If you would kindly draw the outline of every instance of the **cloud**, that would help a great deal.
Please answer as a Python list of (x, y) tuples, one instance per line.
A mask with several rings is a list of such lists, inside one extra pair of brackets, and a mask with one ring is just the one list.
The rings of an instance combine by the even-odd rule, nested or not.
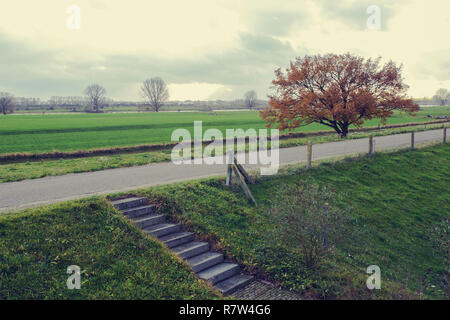
[[(161, 76), (168, 82), (189, 88), (188, 84), (198, 83), (196, 91), (202, 85), (209, 92), (212, 85), (222, 86), (210, 95), (215, 98), (240, 98), (246, 90), (255, 89), (261, 99), (268, 93), (276, 68), (285, 68), (296, 56), (331, 52), (338, 53), (349, 52), (367, 57), (381, 56), (404, 64), (404, 73), (413, 95), (421, 96), (433, 94), (436, 85), (445, 86), (449, 81), (449, 43), (442, 34), (450, 28), (448, 13), (450, 6), (447, 0), (435, 1), (432, 5), (421, 0), (341, 0), (286, 0), (275, 2), (271, 0), (195, 0), (191, 1), (169, 0), (165, 2), (144, 0), (117, 1), (95, 0), (76, 0), (81, 8), (81, 30), (71, 31), (66, 28), (66, 3), (62, 1), (42, 0), (38, 2), (18, 0), (9, 3), (6, 11), (0, 4), (0, 88), (21, 96), (81, 95), (87, 85), (95, 81), (104, 85), (113, 99), (139, 100), (139, 83), (148, 77)], [(381, 9), (381, 31), (368, 30), (365, 25), (368, 17), (366, 10), (369, 5), (378, 5)]]
[(450, 81), (450, 60), (447, 58), (450, 57), (450, 48), (445, 49), (447, 50), (432, 51), (422, 55), (422, 60), (428, 62), (416, 66), (419, 72), (422, 76), (431, 77), (439, 81)]
[(288, 42), (284, 42), (273, 37), (261, 34), (241, 33), (236, 47), (217, 53), (210, 53), (198, 58), (164, 58), (146, 53), (127, 53), (102, 55), (98, 57), (54, 50), (45, 50), (8, 38), (0, 33), (0, 49), (3, 53), (0, 57), (0, 64), (5, 67), (0, 68), (0, 88), (20, 94), (41, 96), (62, 95), (80, 95), (85, 86), (95, 81), (103, 85), (113, 97), (122, 98), (138, 99), (139, 83), (148, 77), (161, 76), (169, 83), (180, 84), (193, 83), (220, 84), (228, 87), (224, 92), (228, 98), (233, 94), (237, 97), (242, 95), (247, 89), (257, 89), (260, 96), (265, 96), (275, 69), (281, 65), (285, 66), (297, 53)]
[(52, 87), (56, 92), (64, 86), (61, 81), (64, 76), (65, 71), (61, 68), (61, 64), (57, 63), (59, 59), (57, 53), (50, 50), (47, 50), (11, 39), (0, 33), (0, 50), (2, 53), (0, 56), (0, 89), (27, 94), (38, 94), (41, 90), (48, 91), (48, 87)]
[(266, 35), (275, 36), (287, 36), (291, 34), (294, 29), (304, 26), (309, 22), (306, 11), (294, 12), (290, 11), (286, 12), (282, 11), (270, 11), (268, 12), (263, 12), (256, 14), (249, 15), (249, 22), (250, 28), (256, 32)]
[[(182, 59), (165, 59), (144, 55), (133, 57), (123, 54), (106, 57), (106, 67), (118, 75), (126, 75), (126, 81), (136, 81), (158, 74), (170, 83), (189, 83), (193, 82), (222, 84), (232, 89), (236, 97), (240, 96), (248, 89), (257, 89), (260, 96), (265, 96), (276, 68), (287, 65), (292, 58), (301, 53), (295, 51), (290, 44), (269, 36), (244, 33), (239, 35), (238, 47), (219, 53), (208, 54), (197, 59), (188, 58)], [(229, 98), (230, 93), (227, 88), (226, 93)]]
[(350, 28), (363, 30), (367, 28), (367, 20), (370, 15), (366, 12), (369, 6), (375, 5), (380, 8), (381, 18), (381, 29), (384, 30), (388, 29), (389, 23), (392, 17), (394, 16), (396, 8), (401, 0), (396, 2), (389, 0), (348, 0), (344, 1), (324, 0), (317, 0), (315, 3), (319, 6), (322, 16), (325, 18), (339, 21)]

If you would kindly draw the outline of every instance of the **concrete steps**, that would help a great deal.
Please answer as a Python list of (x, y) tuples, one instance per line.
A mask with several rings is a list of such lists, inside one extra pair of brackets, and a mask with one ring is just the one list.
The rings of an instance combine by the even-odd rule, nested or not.
[(222, 294), (227, 295), (232, 293), (253, 281), (253, 276), (246, 275), (242, 274), (239, 265), (234, 263), (224, 262), (224, 256), (220, 253), (209, 251), (209, 244), (206, 242), (195, 241), (194, 234), (190, 232), (185, 232), (181, 231), (181, 225), (166, 222), (166, 216), (156, 213), (156, 206), (147, 204), (147, 198), (134, 197), (111, 202), (119, 210), (139, 228), (144, 232), (156, 238), (163, 243), (181, 258), (186, 260), (198, 277), (213, 284)]
[(253, 281), (253, 276), (246, 275), (242, 274), (238, 274), (236, 275), (231, 277), (215, 285), (216, 289), (218, 289), (223, 295), (227, 295), (232, 293), (237, 290), (244, 287)]
[(187, 259), (187, 262), (196, 273), (220, 263), (224, 261), (224, 257), (223, 254), (209, 251), (202, 254)]
[(173, 233), (166, 236), (160, 237), (159, 240), (163, 242), (168, 248), (172, 248), (180, 245), (186, 243), (194, 241), (194, 234), (190, 232), (180, 232), (178, 233)]
[(143, 217), (139, 217), (136, 219), (132, 219), (132, 222), (138, 227), (142, 229), (146, 228), (147, 227), (162, 223), (165, 221), (165, 215), (156, 214), (152, 214)]
[(130, 208), (135, 208), (141, 206), (143, 206), (147, 204), (146, 198), (138, 197), (132, 197), (134, 198), (130, 198), (118, 200), (112, 202), (115, 208), (122, 211), (127, 209)]
[(204, 270), (198, 273), (198, 276), (202, 279), (211, 283), (214, 284), (231, 277), (239, 273), (241, 268), (236, 264), (223, 262), (218, 264)]
[(209, 249), (209, 244), (206, 242), (201, 242), (193, 241), (188, 243), (172, 248), (172, 252), (173, 251), (180, 257), (184, 259), (187, 259), (198, 255), (208, 251)]
[(162, 224), (158, 224), (148, 227), (144, 228), (143, 231), (148, 234), (155, 237), (159, 237), (167, 235), (172, 233), (179, 232), (181, 228), (181, 225), (177, 224), (165, 223), (160, 223)]
[(141, 206), (133, 208), (128, 208), (122, 211), (124, 215), (131, 219), (144, 217), (148, 215), (153, 214), (156, 212), (156, 206), (152, 205), (143, 205), (145, 206)]

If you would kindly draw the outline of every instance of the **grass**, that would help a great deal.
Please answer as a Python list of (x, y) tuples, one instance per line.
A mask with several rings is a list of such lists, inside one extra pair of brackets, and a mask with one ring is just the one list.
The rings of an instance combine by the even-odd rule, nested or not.
[[(307, 171), (300, 167), (290, 169), (279, 175), (260, 179), (251, 189), (260, 206), (256, 209), (246, 201), (240, 189), (231, 190), (225, 187), (222, 179), (211, 179), (140, 190), (137, 194), (146, 196), (162, 204), (163, 211), (199, 234), (201, 238), (214, 240), (221, 249), (240, 263), (246, 265), (248, 270), (291, 289), (319, 298), (355, 298), (359, 299), (384, 298), (404, 299), (409, 298), (440, 299), (449, 297), (449, 287), (443, 276), (449, 277), (448, 262), (445, 253), (436, 247), (432, 233), (434, 226), (449, 216), (450, 171), (450, 145), (430, 147), (414, 151), (400, 151), (391, 154), (383, 153), (371, 158), (363, 158), (337, 162), (324, 162), (311, 170)], [(316, 183), (328, 186), (345, 196), (342, 202), (334, 204), (346, 208), (352, 207), (352, 215), (356, 222), (355, 232), (326, 259), (318, 269), (312, 270), (306, 268), (301, 256), (297, 253), (264, 241), (264, 235), (271, 227), (264, 219), (264, 214), (270, 202), (271, 195), (283, 185), (297, 183), (307, 186)], [(367, 278), (366, 267), (374, 264), (380, 266), (382, 274), (382, 290), (369, 291), (364, 284)]]
[(15, 162), (4, 164), (0, 164), (0, 183), (4, 182), (8, 182), (39, 178), (47, 176), (65, 175), (71, 173), (77, 173), (125, 167), (137, 166), (165, 161), (170, 161), (170, 150), (157, 151), (144, 153), (121, 154), (115, 155), (77, 158), (73, 159), (45, 160), (37, 161)]
[[(253, 128), (264, 128), (265, 123), (259, 116), (258, 111), (241, 111), (239, 112), (215, 112), (149, 113), (95, 114), (60, 114), (38, 115), (16, 115), (0, 116), (0, 154), (13, 153), (37, 153), (57, 151), (70, 151), (122, 146), (132, 146), (141, 144), (162, 143), (170, 142), (172, 132), (178, 128), (187, 128), (192, 134), (194, 121), (203, 121), (203, 129), (216, 128), (223, 132), (227, 129), (238, 128), (246, 129)], [(416, 117), (397, 113), (392, 117), (388, 119), (388, 124), (394, 124), (434, 120), (425, 116), (450, 115), (450, 107), (434, 107), (421, 110)], [(327, 129), (328, 128), (317, 124), (313, 124), (299, 129), (297, 131), (309, 132)], [(379, 120), (366, 121), (365, 126), (375, 126), (379, 125)]]
[[(116, 154), (101, 156), (87, 157), (68, 159), (29, 161), (15, 161), (7, 163), (0, 163), (0, 183), (39, 178), (43, 177), (102, 170), (115, 168), (136, 166), (167, 161), (171, 161), (171, 150), (164, 150), (145, 152)], [(379, 136), (409, 132), (413, 130), (420, 131), (435, 129), (442, 127), (442, 124), (421, 126), (376, 130), (378, 131), (351, 133), (346, 139), (354, 139), (367, 137), (371, 134), (375, 136)], [(305, 145), (310, 141), (315, 144), (320, 143), (338, 141), (343, 141), (338, 135), (324, 135), (301, 138), (293, 138), (280, 140), (280, 148), (291, 147)]]
[[(194, 276), (186, 265), (176, 258), (162, 245), (143, 235), (102, 199), (91, 199), (87, 200), (67, 202), (57, 205), (39, 208), (0, 217), (0, 299), (192, 299), (213, 299), (218, 297), (215, 291)], [(68, 276), (66, 270), (69, 265), (78, 265), (81, 269), (81, 290), (67, 290), (66, 283)]]
[[(449, 294), (448, 282), (444, 282), (444, 276), (449, 276), (448, 263), (445, 253), (437, 248), (432, 230), (442, 220), (449, 217), (450, 167), (450, 144), (408, 151), (376, 154), (373, 158), (364, 157), (336, 162), (324, 161), (309, 171), (298, 165), (285, 168), (277, 176), (259, 177), (251, 189), (260, 206), (256, 208), (248, 203), (239, 188), (227, 189), (222, 178), (193, 181), (139, 190), (133, 194), (146, 196), (161, 206), (161, 211), (195, 231), (200, 238), (214, 242), (216, 247), (260, 277), (273, 281), (283, 286), (316, 298), (357, 298), (361, 299), (402, 298), (447, 299)], [(0, 299), (208, 299), (218, 297), (212, 290), (193, 276), (187, 267), (156, 242), (143, 235), (102, 199), (97, 197), (32, 209), (0, 216)], [(263, 218), (272, 194), (283, 185), (299, 183), (306, 186), (316, 183), (330, 187), (347, 196), (335, 206), (352, 207), (352, 214), (358, 228), (317, 269), (308, 270), (299, 254), (265, 241), (264, 235), (271, 227)], [(382, 278), (382, 290), (370, 291), (365, 286), (367, 265), (380, 265)], [(75, 264), (82, 268), (82, 290), (66, 290), (66, 267)]]

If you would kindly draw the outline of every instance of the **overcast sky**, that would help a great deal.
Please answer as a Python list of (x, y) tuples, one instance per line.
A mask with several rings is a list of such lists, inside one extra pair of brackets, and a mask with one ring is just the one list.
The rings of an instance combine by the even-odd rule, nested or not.
[[(297, 56), (308, 54), (349, 52), (367, 57), (381, 57), (403, 64), (406, 83), (410, 85), (409, 93), (415, 97), (432, 96), (439, 87), (450, 88), (450, 1), (446, 0), (354, 0), (293, 0), (223, 0), (38, 0), (2, 0), (0, 4), (0, 91), (8, 91), (17, 96), (33, 96), (45, 98), (55, 95), (80, 95), (88, 84), (95, 82), (104, 86), (112, 99), (139, 100), (139, 84), (146, 78), (160, 75), (169, 85), (171, 100), (198, 99), (239, 99), (248, 89), (256, 89), (259, 98), (267, 98), (275, 68), (285, 68)], [(370, 30), (366, 22), (370, 15), (366, 11), (369, 5), (377, 5), (381, 10), (381, 30)], [(67, 27), (67, 21), (71, 15), (66, 12), (71, 4), (80, 7), (81, 28), (73, 30)]]

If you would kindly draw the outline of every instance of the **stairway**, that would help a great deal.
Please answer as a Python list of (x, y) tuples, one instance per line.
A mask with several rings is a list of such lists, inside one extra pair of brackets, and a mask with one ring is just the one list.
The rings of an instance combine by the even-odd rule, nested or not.
[(168, 223), (165, 216), (156, 212), (156, 206), (147, 204), (147, 199), (142, 197), (134, 197), (125, 199), (111, 201), (115, 208), (119, 210), (138, 227), (144, 232), (151, 236), (155, 237), (188, 263), (199, 278), (209, 282), (224, 295), (228, 295), (241, 288), (253, 281), (253, 276), (246, 275), (242, 274), (239, 265), (225, 261), (223, 254), (211, 251), (207, 242), (196, 241), (192, 232), (183, 232), (180, 224)]

